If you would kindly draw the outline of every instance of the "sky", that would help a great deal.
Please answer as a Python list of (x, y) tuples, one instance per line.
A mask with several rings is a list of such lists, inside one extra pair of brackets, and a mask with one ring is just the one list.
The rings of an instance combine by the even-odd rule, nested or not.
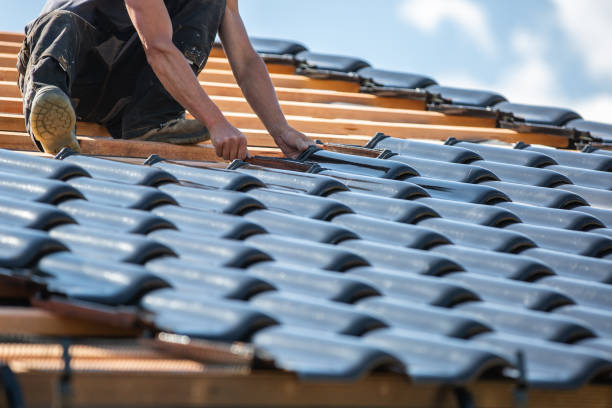
[[(587, 119), (612, 123), (612, 0), (377, 0), (239, 0), (241, 14), (251, 36), (297, 40), (313, 51), (361, 57), (377, 68), (422, 74), (432, 77), (444, 85), (493, 90), (501, 93), (513, 102), (559, 106), (574, 109)], [(28, 1), (4, 0), (0, 17), (0, 31), (21, 31), (26, 22), (36, 17), (44, 1)]]

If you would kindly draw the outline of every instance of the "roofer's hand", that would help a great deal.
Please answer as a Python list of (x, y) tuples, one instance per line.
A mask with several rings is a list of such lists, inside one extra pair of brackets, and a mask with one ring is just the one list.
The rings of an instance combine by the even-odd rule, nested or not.
[(209, 128), (212, 143), (216, 150), (216, 154), (225, 160), (244, 159), (251, 156), (250, 155), (247, 149), (247, 140), (244, 134), (243, 134), (228, 122), (224, 121)]
[(287, 128), (275, 135), (274, 138), (278, 146), (287, 157), (294, 159), (298, 157), (301, 153), (314, 143), (311, 139), (302, 133), (288, 126)]

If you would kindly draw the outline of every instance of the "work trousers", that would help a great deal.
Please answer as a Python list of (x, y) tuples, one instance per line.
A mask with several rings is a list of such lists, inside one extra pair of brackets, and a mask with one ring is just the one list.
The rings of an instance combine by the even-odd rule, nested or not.
[[(46, 85), (56, 85), (71, 98), (78, 120), (100, 123), (107, 128), (112, 137), (127, 139), (137, 137), (154, 128), (160, 127), (168, 121), (185, 115), (184, 109), (164, 88), (148, 63), (142, 44), (134, 28), (119, 32), (103, 15), (97, 15), (93, 24), (69, 11), (57, 10), (40, 16), (29, 28), (19, 54), (17, 66), (19, 73), (18, 83), (23, 96), (23, 108), (27, 130), (31, 134), (29, 120), (31, 107), (36, 91)], [(174, 43), (187, 59), (197, 76), (206, 63), (220, 25), (225, 8), (225, 0), (167, 0), (166, 4), (172, 23)]]

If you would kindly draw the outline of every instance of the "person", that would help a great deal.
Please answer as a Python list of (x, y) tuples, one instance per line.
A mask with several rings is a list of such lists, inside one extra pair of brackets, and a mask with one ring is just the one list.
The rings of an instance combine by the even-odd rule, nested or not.
[[(246, 137), (228, 121), (200, 85), (197, 76), (204, 67), (218, 32), (234, 75), (246, 99), (284, 154), (294, 159), (313, 142), (309, 138), (289, 125), (282, 112), (265, 65), (251, 45), (239, 11), (237, 0), (48, 0), (39, 17), (26, 26), (26, 36), (18, 58), (18, 81), (23, 97), (23, 107), (27, 130), (40, 150), (54, 154), (66, 146), (79, 151), (75, 130), (76, 120), (96, 122), (105, 126), (113, 138), (164, 142), (178, 144), (192, 144), (210, 139), (218, 155), (226, 160), (243, 159), (249, 156)], [(186, 108), (196, 119), (185, 118)]]

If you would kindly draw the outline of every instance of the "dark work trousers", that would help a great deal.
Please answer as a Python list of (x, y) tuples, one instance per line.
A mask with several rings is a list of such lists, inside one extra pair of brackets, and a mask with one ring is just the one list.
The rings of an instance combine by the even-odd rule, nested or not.
[[(68, 11), (58, 10), (40, 16), (30, 27), (20, 51), (17, 65), (19, 73), (18, 83), (23, 96), (23, 107), (27, 129), (30, 134), (29, 116), (36, 91), (46, 85), (56, 85), (71, 98), (78, 119), (103, 124), (114, 138), (130, 139), (141, 135), (154, 128), (158, 128), (168, 121), (184, 115), (184, 109), (164, 88), (148, 63), (141, 43), (134, 29), (121, 32), (114, 29), (114, 25), (102, 15), (97, 15), (93, 24)], [(221, 22), (225, 8), (225, 0), (166, 0), (166, 5), (172, 22), (174, 43), (185, 56), (196, 74), (202, 70), (207, 60)]]

